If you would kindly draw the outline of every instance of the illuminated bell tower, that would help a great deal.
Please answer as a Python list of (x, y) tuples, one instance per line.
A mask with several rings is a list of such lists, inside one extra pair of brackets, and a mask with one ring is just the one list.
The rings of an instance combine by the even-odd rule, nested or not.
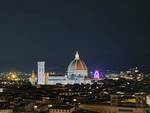
[(41, 61), (37, 63), (38, 65), (38, 85), (45, 85), (45, 62), (43, 61)]

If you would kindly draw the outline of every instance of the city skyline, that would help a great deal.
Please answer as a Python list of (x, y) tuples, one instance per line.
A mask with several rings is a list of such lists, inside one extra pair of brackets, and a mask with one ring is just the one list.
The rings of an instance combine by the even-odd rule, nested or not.
[(0, 113), (128, 113), (150, 113), (150, 38), (150, 17), (149, 13), (150, 9), (149, 5), (150, 1), (132, 0), (77, 0), (73, 1), (55, 0), (5, 0), (0, 2)]
[(120, 70), (124, 69), (125, 70), (131, 67), (139, 66), (144, 65), (142, 66), (150, 67), (149, 56), (150, 58), (150, 47), (149, 30), (150, 26), (149, 21), (149, 9), (148, 2), (136, 0), (135, 2), (131, 1), (92, 1), (88, 0), (84, 1), (77, 1), (63, 2), (65, 1), (54, 2), (46, 0), (47, 1), (40, 2), (40, 0), (20, 1), (9, 1), (10, 2), (4, 1), (0, 1), (0, 49), (1, 53), (0, 60), (0, 71), (18, 70), (25, 71), (30, 71), (35, 68), (36, 62), (41, 60), (46, 62), (46, 66), (48, 70), (60, 71), (65, 72), (67, 67), (69, 63), (73, 58), (75, 51), (79, 51), (82, 59), (86, 62), (89, 69), (96, 69), (96, 68), (104, 70)]

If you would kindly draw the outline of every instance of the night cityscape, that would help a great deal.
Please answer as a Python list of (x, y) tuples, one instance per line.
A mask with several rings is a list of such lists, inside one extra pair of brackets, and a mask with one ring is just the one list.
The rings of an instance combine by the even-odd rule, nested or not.
[(5, 0), (0, 2), (0, 85), (0, 113), (150, 113), (150, 30), (150, 6), (149, 8), (150, 1), (130, 0), (83, 0), (69, 1), (57, 0), (53, 1), (49, 0)]

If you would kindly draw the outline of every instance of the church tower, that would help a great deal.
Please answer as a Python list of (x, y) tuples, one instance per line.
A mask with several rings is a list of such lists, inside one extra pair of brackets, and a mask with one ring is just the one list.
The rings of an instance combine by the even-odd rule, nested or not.
[(35, 86), (37, 82), (37, 77), (33, 69), (30, 79), (30, 81), (33, 86)]
[(41, 61), (37, 63), (38, 67), (38, 85), (45, 85), (45, 62), (43, 61)]

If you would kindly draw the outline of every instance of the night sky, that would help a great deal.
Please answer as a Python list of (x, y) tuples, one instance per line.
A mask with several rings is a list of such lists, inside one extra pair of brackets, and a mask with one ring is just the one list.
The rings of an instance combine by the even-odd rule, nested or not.
[(70, 0), (66, 1), (62, 0), (2, 0), (0, 2), (0, 72), (5, 71), (17, 70), (18, 71), (30, 71), (36, 68), (36, 62), (40, 60), (46, 61), (46, 66), (47, 70), (54, 71), (60, 71), (65, 72), (68, 65), (73, 58), (76, 50), (79, 51), (80, 56), (86, 63), (89, 69), (115, 70), (124, 70), (131, 67), (138, 66), (145, 66), (150, 67), (150, 21), (150, 10), (149, 3), (142, 0)]

